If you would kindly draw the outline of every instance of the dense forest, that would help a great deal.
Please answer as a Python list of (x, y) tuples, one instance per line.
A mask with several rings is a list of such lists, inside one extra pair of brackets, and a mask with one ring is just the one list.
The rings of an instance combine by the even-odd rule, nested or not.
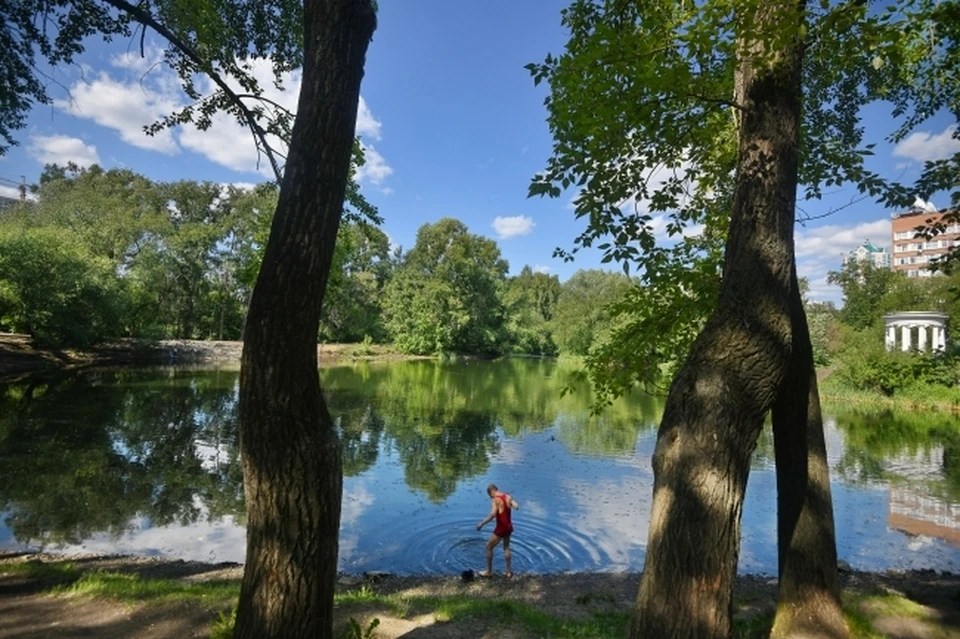
[[(269, 183), (251, 188), (207, 182), (155, 182), (127, 169), (78, 168), (49, 165), (35, 188), (36, 199), (0, 212), (0, 330), (29, 333), (41, 344), (53, 346), (86, 346), (117, 337), (207, 339), (240, 339), (249, 298), (258, 272), (279, 191)], [(450, 217), (420, 227), (413, 249), (392, 248), (386, 234), (366, 218), (348, 215), (340, 228), (318, 336), (320, 343), (354, 342), (393, 343), (404, 352), (423, 354), (444, 353), (585, 355), (607, 338), (615, 320), (607, 309), (631, 286), (631, 279), (621, 273), (582, 269), (562, 284), (557, 276), (533, 271), (528, 265), (513, 277), (494, 240), (471, 233), (463, 223)]]

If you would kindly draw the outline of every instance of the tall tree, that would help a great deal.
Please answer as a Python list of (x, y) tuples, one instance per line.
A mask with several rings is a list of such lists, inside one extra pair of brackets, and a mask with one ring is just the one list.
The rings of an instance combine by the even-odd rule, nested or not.
[(503, 300), (506, 315), (505, 324), (511, 350), (516, 353), (554, 355), (558, 352), (549, 323), (552, 319), (561, 288), (558, 276), (534, 271), (528, 266), (524, 266), (520, 274), (510, 279), (504, 289)]
[(389, 239), (381, 229), (367, 223), (345, 223), (340, 228), (333, 261), (330, 280), (321, 319), (321, 340), (335, 342), (358, 342), (365, 339), (381, 342), (386, 340), (386, 330), (383, 324), (382, 298), (385, 286), (390, 274)]
[(850, 261), (839, 271), (828, 272), (827, 282), (840, 286), (843, 292), (844, 305), (840, 312), (840, 317), (843, 322), (855, 328), (862, 329), (870, 326), (880, 320), (882, 301), (896, 279), (905, 277), (901, 273), (885, 268), (878, 267), (869, 262)]
[(583, 356), (588, 355), (592, 349), (607, 339), (616, 322), (622, 318), (611, 316), (611, 306), (621, 300), (631, 286), (631, 280), (622, 273), (594, 270), (579, 270), (562, 285), (553, 312), (551, 323), (553, 338), (561, 353)]
[[(369, 0), (264, 0), (257, 2), (206, 0), (187, 3), (171, 0), (132, 3), (122, 0), (17, 0), (0, 4), (0, 34), (7, 43), (1, 54), (0, 152), (4, 152), (34, 102), (51, 100), (34, 62), (38, 53), (50, 64), (70, 63), (83, 51), (86, 38), (97, 33), (108, 40), (152, 29), (168, 42), (164, 61), (176, 71), (190, 103), (147, 128), (150, 133), (192, 121), (201, 131), (211, 126), (215, 112), (226, 111), (247, 127), (280, 184), (280, 195), (262, 265), (251, 300), (245, 332), (240, 395), (241, 444), (248, 515), (247, 559), (236, 628), (238, 637), (330, 637), (342, 479), (338, 441), (319, 388), (315, 345), (322, 300), (345, 199), (355, 146), (354, 129), (365, 53), (376, 24), (375, 5)], [(270, 58), (278, 87), (283, 73), (302, 66), (302, 83), (296, 118), (267, 101), (248, 61), (254, 58)], [(209, 77), (216, 89), (204, 96), (195, 84), (199, 76)], [(289, 139), (285, 168), (281, 166), (279, 148)]]
[(366, 51), (376, 25), (375, 7), (367, 0), (306, 0), (303, 9), (303, 78), (288, 156), (270, 236), (250, 304), (244, 336), (240, 390), (240, 431), (247, 505), (247, 557), (237, 617), (236, 637), (331, 637), (342, 489), (342, 474), (339, 440), (319, 385), (316, 339), (322, 305), (349, 178), (359, 93)]
[(387, 325), (398, 347), (408, 352), (419, 353), (433, 353), (451, 351), (473, 353), (497, 353), (503, 341), (503, 309), (499, 292), (504, 283), (508, 267), (494, 241), (471, 233), (463, 223), (451, 218), (444, 218), (433, 224), (425, 224), (418, 231), (415, 246), (404, 257), (386, 290), (385, 309)]
[[(652, 313), (621, 303), (622, 312), (634, 315), (614, 336), (613, 345), (587, 362), (601, 390), (612, 395), (647, 377), (659, 358), (672, 355), (703, 325), (689, 358), (676, 377), (671, 397), (697, 377), (688, 367), (716, 337), (718, 315), (748, 284), (749, 263), (762, 266), (756, 274), (777, 279), (775, 288), (756, 280), (775, 302), (760, 311), (777, 330), (748, 340), (774, 339), (764, 357), (756, 358), (774, 379), (797, 380), (784, 374), (787, 366), (812, 371), (805, 349), (793, 348), (802, 318), (799, 288), (777, 254), (749, 246), (773, 235), (780, 247), (783, 218), (743, 210), (750, 197), (766, 192), (774, 210), (793, 200), (798, 180), (806, 198), (820, 198), (825, 186), (848, 183), (891, 206), (909, 205), (912, 190), (868, 170), (864, 160), (873, 152), (858, 121), (859, 108), (878, 99), (888, 100), (903, 119), (888, 139), (896, 143), (942, 108), (958, 114), (958, 90), (939, 81), (957, 67), (957, 3), (902, 0), (882, 13), (862, 2), (776, 3), (774, 8), (754, 0), (693, 4), (664, 0), (633, 2), (577, 0), (561, 13), (571, 36), (563, 55), (528, 65), (535, 82), (549, 81), (548, 120), (555, 139), (554, 154), (531, 185), (530, 193), (555, 197), (574, 186), (576, 216), (589, 222), (571, 250), (557, 253), (570, 259), (579, 248), (596, 245), (606, 257), (636, 269), (642, 285), (630, 299), (659, 303)], [(778, 483), (784, 508), (781, 556), (795, 563), (780, 576), (781, 603), (795, 602), (790, 593), (819, 591), (823, 605), (803, 611), (820, 616), (819, 632), (836, 637), (844, 631), (833, 626), (839, 617), (830, 556), (810, 541), (808, 517), (832, 518), (831, 509), (815, 502), (827, 481), (822, 436), (811, 384), (794, 384), (800, 395), (785, 400), (778, 387), (743, 379), (707, 410), (724, 410), (734, 394), (754, 407), (716, 416), (716, 430), (703, 423), (702, 407), (688, 406), (686, 414), (666, 410), (657, 455), (658, 489), (671, 485), (670, 508), (658, 514), (681, 516), (683, 507), (700, 512), (703, 495), (676, 492), (678, 483), (696, 462), (683, 458), (677, 467), (667, 462), (697, 434), (725, 443), (738, 461), (752, 444), (753, 410), (768, 411), (775, 395), (798, 411), (777, 423), (785, 428), (806, 427), (807, 455), (778, 455), (778, 473), (793, 473), (804, 481)], [(682, 566), (670, 581), (669, 571), (646, 572), (638, 603), (638, 630), (664, 623), (654, 635), (709, 636), (725, 634), (729, 621), (729, 574), (736, 561), (735, 544), (724, 544), (723, 559), (702, 561), (698, 517), (668, 524), (677, 534), (662, 538), (652, 532), (648, 560), (655, 566)], [(922, 194), (937, 185), (949, 185), (952, 160), (927, 165), (915, 186)], [(731, 487), (729, 505), (736, 508), (739, 471), (732, 465), (707, 476)], [(669, 610), (657, 608), (657, 593), (671, 590), (676, 633), (669, 631)], [(749, 348), (732, 352), (726, 362), (735, 370), (757, 353)], [(785, 146), (762, 168), (745, 161), (769, 153), (774, 142)], [(718, 295), (717, 245), (726, 236), (726, 251)], [(792, 633), (789, 617), (777, 618), (777, 633)], [(828, 535), (833, 521), (821, 518), (815, 528)], [(653, 339), (669, 340), (678, 347), (650, 347)], [(803, 108), (777, 100), (798, 99), (802, 81)], [(767, 87), (781, 83), (782, 97), (770, 96)], [(724, 509), (735, 531), (739, 514)], [(679, 580), (692, 588), (662, 588)], [(785, 179), (796, 159), (796, 180)], [(724, 516), (706, 510), (704, 518)], [(657, 312), (671, 319), (656, 322)]]
[[(769, 2), (736, 16), (748, 27), (738, 33), (734, 99), (741, 107), (735, 189), (721, 288), (717, 303), (671, 386), (654, 453), (654, 493), (646, 559), (632, 636), (725, 637), (730, 635), (732, 582), (738, 557), (740, 518), (751, 456), (766, 414), (772, 407), (788, 367), (792, 343), (792, 326), (789, 305), (791, 290), (795, 287), (793, 237), (799, 148), (802, 2)], [(692, 563), (689, 551), (698, 548), (698, 561)]]

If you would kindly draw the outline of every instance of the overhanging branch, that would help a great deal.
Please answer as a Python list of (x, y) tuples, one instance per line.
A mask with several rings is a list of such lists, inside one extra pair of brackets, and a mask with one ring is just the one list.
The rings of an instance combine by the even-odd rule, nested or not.
[(124, 0), (102, 0), (106, 3), (124, 12), (145, 27), (150, 27), (167, 40), (200, 69), (202, 69), (240, 111), (250, 127), (255, 139), (258, 149), (262, 148), (269, 160), (278, 184), (281, 182), (282, 174), (274, 152), (268, 142), (266, 133), (257, 121), (256, 117), (211, 65), (205, 62), (190, 46), (153, 17), (150, 13), (141, 7), (129, 3)]

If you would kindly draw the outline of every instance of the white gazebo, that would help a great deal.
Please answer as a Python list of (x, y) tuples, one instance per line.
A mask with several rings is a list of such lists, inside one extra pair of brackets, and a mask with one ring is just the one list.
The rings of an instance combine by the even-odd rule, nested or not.
[[(914, 348), (925, 352), (929, 349), (935, 352), (946, 350), (946, 328), (949, 317), (946, 313), (931, 311), (909, 311), (884, 315), (886, 351), (893, 351), (897, 346), (897, 334), (899, 328), (900, 338), (900, 349), (906, 352)], [(914, 333), (917, 337), (914, 342)]]

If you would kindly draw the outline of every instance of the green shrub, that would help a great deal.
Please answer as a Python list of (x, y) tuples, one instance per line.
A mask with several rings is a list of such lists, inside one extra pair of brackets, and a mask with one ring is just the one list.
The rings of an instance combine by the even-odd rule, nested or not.
[(29, 334), (42, 346), (87, 346), (122, 333), (125, 289), (108, 260), (94, 256), (65, 229), (46, 228), (18, 229), (0, 227), (0, 327)]
[(956, 355), (893, 351), (887, 353), (882, 333), (879, 329), (872, 328), (862, 331), (848, 331), (844, 336), (843, 346), (837, 358), (837, 375), (845, 387), (853, 389), (879, 392), (887, 396), (910, 389), (934, 386), (950, 388), (958, 384), (958, 361)]

